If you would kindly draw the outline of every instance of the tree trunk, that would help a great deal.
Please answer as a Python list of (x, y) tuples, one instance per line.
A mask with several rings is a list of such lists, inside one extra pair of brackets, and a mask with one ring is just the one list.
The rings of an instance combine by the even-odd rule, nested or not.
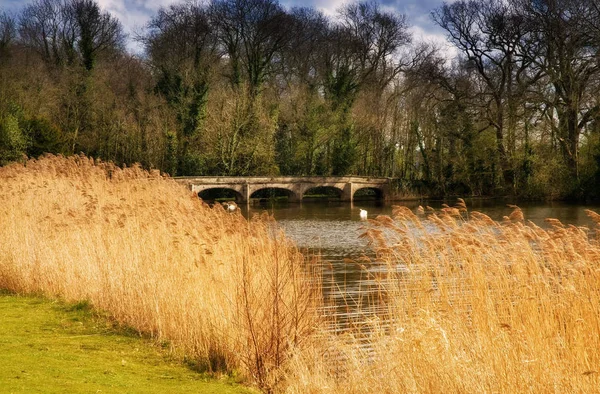
[(503, 189), (510, 190), (512, 194), (514, 191), (514, 173), (511, 167), (504, 143), (504, 112), (502, 109), (502, 103), (497, 102), (497, 112), (495, 128), (496, 130), (496, 147), (499, 157), (503, 180)]

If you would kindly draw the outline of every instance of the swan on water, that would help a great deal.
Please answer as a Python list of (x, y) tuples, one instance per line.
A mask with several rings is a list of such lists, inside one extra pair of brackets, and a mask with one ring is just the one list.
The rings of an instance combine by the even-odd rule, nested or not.
[(235, 203), (231, 202), (225, 202), (222, 204), (226, 211), (231, 212), (235, 211), (237, 207), (236, 207)]
[(366, 210), (362, 209), (360, 209), (360, 218), (363, 219), (367, 219), (367, 214), (368, 214)]

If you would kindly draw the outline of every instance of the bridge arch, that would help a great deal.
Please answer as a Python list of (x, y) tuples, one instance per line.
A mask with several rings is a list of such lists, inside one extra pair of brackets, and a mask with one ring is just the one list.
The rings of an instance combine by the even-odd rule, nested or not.
[(207, 201), (214, 201), (220, 199), (235, 200), (236, 203), (242, 203), (244, 200), (242, 193), (232, 188), (226, 187), (208, 187), (198, 191), (197, 194), (200, 199)]
[(385, 198), (384, 191), (382, 188), (374, 186), (364, 186), (366, 187), (355, 188), (353, 195), (353, 200), (369, 200), (373, 199), (378, 200), (382, 200)]
[(303, 200), (308, 197), (319, 196), (318, 198), (334, 198), (341, 199), (343, 196), (344, 190), (339, 187), (331, 185), (315, 185), (305, 189), (302, 194), (302, 198)]
[(270, 186), (263, 186), (252, 190), (249, 196), (250, 199), (271, 199), (286, 196), (290, 202), (295, 202), (299, 201), (301, 197), (297, 193), (290, 189), (282, 187)]

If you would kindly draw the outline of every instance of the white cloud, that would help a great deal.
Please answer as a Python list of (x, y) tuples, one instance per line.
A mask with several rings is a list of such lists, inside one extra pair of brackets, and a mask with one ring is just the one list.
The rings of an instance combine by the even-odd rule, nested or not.
[(115, 17), (119, 19), (123, 26), (125, 32), (129, 37), (127, 44), (127, 49), (135, 53), (141, 53), (142, 49), (139, 43), (134, 40), (135, 34), (145, 27), (153, 15), (155, 15), (161, 6), (165, 7), (175, 2), (171, 0), (136, 0), (132, 1), (124, 0), (97, 0), (102, 9), (109, 12)]
[[(423, 41), (437, 43), (448, 56), (452, 56), (455, 52), (447, 42), (441, 29), (431, 21), (429, 13), (432, 9), (441, 5), (443, 0), (423, 0), (419, 2), (400, 0), (380, 0), (381, 7), (386, 11), (397, 11), (407, 15), (415, 41)], [(101, 7), (119, 19), (123, 25), (125, 31), (129, 36), (127, 47), (133, 52), (140, 53), (142, 49), (138, 43), (133, 40), (135, 33), (143, 29), (153, 15), (161, 8), (183, 0), (97, 0)], [(321, 11), (326, 15), (333, 18), (337, 15), (337, 11), (350, 0), (280, 0), (282, 4), (287, 7), (302, 6), (315, 8)]]
[(409, 30), (411, 31), (413, 38), (413, 42), (423, 42), (432, 44), (436, 46), (444, 57), (449, 61), (454, 58), (458, 55), (458, 51), (446, 38), (445, 34), (423, 29), (421, 26), (413, 25)]
[(349, 2), (345, 0), (332, 0), (330, 1), (326, 0), (324, 1), (315, 1), (314, 7), (316, 8), (328, 16), (334, 18), (337, 16), (339, 9), (345, 4)]

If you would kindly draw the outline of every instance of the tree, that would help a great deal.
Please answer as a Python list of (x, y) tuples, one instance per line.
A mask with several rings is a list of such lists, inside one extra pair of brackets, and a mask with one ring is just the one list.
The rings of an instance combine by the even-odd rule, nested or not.
[(216, 0), (211, 5), (212, 24), (216, 29), (222, 51), (228, 55), (230, 70), (229, 78), (233, 86), (238, 86), (243, 82), (248, 83), (251, 97), (255, 97), (260, 93), (261, 87), (272, 70), (276, 58), (291, 39), (290, 28), (291, 19), (278, 2), (273, 0)]
[(101, 11), (97, 3), (93, 0), (36, 0), (24, 8), (19, 23), (19, 29), (23, 42), (38, 53), (46, 63), (59, 66), (64, 65), (71, 66), (77, 61), (88, 71), (92, 70), (98, 55), (122, 48), (125, 36), (120, 22), (109, 14)]
[(331, 170), (332, 174), (344, 174), (356, 171), (356, 163), (359, 157), (359, 144), (367, 148), (362, 150), (365, 161), (372, 149), (383, 150), (384, 111), (379, 112), (378, 124), (357, 128), (352, 115), (352, 109), (361, 92), (368, 92), (370, 99), (385, 108), (385, 103), (379, 102), (390, 83), (401, 71), (402, 63), (398, 62), (398, 50), (410, 40), (407, 30), (405, 16), (392, 13), (383, 12), (375, 2), (350, 3), (339, 10), (340, 16), (338, 23), (332, 25), (326, 34), (318, 69), (322, 75), (324, 96), (330, 105), (333, 120), (329, 144)]
[(382, 11), (377, 3), (373, 1), (350, 3), (340, 10), (341, 20), (340, 24), (343, 32), (349, 36), (354, 54), (360, 73), (360, 83), (368, 82), (377, 84), (381, 90), (400, 72), (403, 64), (398, 62), (397, 55), (400, 47), (410, 42), (410, 36), (408, 32), (408, 26), (405, 15)]
[(520, 11), (511, 4), (500, 0), (485, 1), (481, 0), (461, 1), (450, 4), (445, 4), (432, 13), (434, 21), (448, 32), (449, 39), (461, 52), (471, 67), (481, 79), (480, 101), (482, 112), (488, 124), (482, 124), (482, 130), (488, 127), (494, 127), (496, 139), (496, 149), (502, 170), (503, 183), (505, 188), (514, 192), (515, 180), (512, 146), (505, 139), (513, 140), (517, 121), (517, 110), (524, 91), (540, 77), (540, 73), (532, 73), (530, 69), (531, 60), (520, 54), (520, 43), (523, 38), (525, 22)]
[(600, 75), (600, 69), (598, 61), (599, 49), (598, 41), (593, 36), (598, 33), (594, 29), (598, 20), (598, 6), (596, 1), (580, 0), (539, 0), (520, 3), (528, 26), (523, 42), (525, 54), (535, 67), (546, 76), (550, 88), (545, 102), (554, 133), (559, 142), (562, 154), (572, 180), (579, 180), (578, 156), (579, 152), (580, 136), (585, 126), (600, 115), (600, 107), (596, 104), (590, 105), (586, 99), (592, 94), (594, 86), (591, 82)]
[(149, 23), (147, 33), (142, 39), (152, 66), (158, 71), (167, 70), (177, 72), (191, 72), (195, 76), (206, 79), (210, 70), (216, 66), (220, 58), (217, 49), (216, 35), (210, 23), (208, 7), (198, 3), (189, 1), (184, 3), (171, 5), (167, 8), (161, 8)]
[(18, 160), (25, 154), (27, 147), (27, 140), (19, 123), (19, 119), (14, 110), (0, 117), (0, 165), (4, 165), (12, 161)]
[(16, 23), (15, 19), (5, 12), (0, 12), (0, 64), (8, 58), (10, 54), (11, 47), (14, 43), (16, 36)]
[(61, 10), (62, 6), (61, 2), (57, 0), (36, 0), (24, 7), (20, 20), (20, 35), (25, 44), (36, 51), (41, 56), (43, 60), (49, 63), (60, 64), (64, 61), (64, 46), (73, 46), (67, 43), (67, 40), (61, 40), (62, 36), (66, 33), (63, 29), (64, 25), (64, 21)]
[(160, 9), (157, 15), (149, 22), (147, 34), (143, 39), (151, 66), (157, 76), (156, 92), (163, 96), (176, 112), (180, 126), (177, 140), (179, 144), (178, 156), (180, 159), (177, 173), (196, 174), (202, 171), (202, 159), (195, 152), (206, 118), (207, 95), (213, 79), (212, 75), (220, 63), (220, 55), (217, 50), (216, 36), (210, 22), (208, 7), (195, 2), (187, 2)]
[(330, 24), (326, 17), (319, 11), (309, 8), (292, 8), (290, 15), (290, 23), (288, 27), (291, 36), (286, 46), (282, 51), (282, 58), (280, 71), (289, 85), (295, 84), (306, 87), (314, 92), (322, 83), (321, 75), (318, 69), (319, 59), (321, 53), (320, 49), (325, 43)]
[(82, 64), (89, 71), (93, 69), (96, 59), (100, 53), (123, 47), (124, 35), (120, 22), (109, 14), (100, 10), (98, 3), (94, 0), (72, 0), (64, 5), (65, 20), (75, 22), (71, 33), (77, 42)]

